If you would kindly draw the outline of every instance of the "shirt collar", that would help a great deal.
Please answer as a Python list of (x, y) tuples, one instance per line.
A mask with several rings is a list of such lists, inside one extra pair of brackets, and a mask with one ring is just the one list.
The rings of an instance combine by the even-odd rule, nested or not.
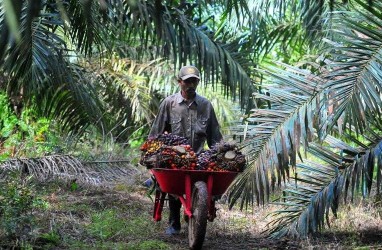
[[(181, 103), (186, 100), (182, 97), (181, 92), (178, 92), (176, 95), (176, 100), (179, 105)], [(196, 103), (194, 104), (198, 104), (198, 103), (200, 99), (200, 97), (197, 93), (193, 101), (194, 102)]]

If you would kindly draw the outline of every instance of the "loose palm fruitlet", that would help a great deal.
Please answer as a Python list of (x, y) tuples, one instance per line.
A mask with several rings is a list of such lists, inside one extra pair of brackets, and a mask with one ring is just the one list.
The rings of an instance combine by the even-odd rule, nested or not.
[(161, 134), (154, 138), (149, 138), (141, 147), (142, 152), (140, 163), (148, 168), (160, 168), (183, 169), (196, 169), (197, 163), (197, 159), (196, 155), (192, 149), (190, 145), (187, 144), (188, 140), (186, 138), (169, 133)]
[(246, 164), (246, 160), (244, 155), (242, 154), (234, 143), (223, 142), (215, 144), (211, 149), (201, 152), (198, 156), (198, 162), (197, 169), (201, 170), (214, 171), (229, 171), (242, 172)]

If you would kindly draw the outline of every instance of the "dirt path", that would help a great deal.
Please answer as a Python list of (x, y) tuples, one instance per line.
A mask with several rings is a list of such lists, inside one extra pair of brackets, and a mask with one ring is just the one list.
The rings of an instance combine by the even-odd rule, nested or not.
[[(236, 249), (244, 250), (245, 249), (301, 249), (300, 243), (297, 241), (285, 239), (279, 240), (271, 240), (261, 233), (262, 227), (267, 223), (259, 217), (267, 210), (265, 208), (261, 209), (255, 213), (250, 215), (237, 210), (232, 211), (228, 211), (225, 204), (217, 204), (218, 211), (217, 216), (213, 222), (208, 222), (206, 237), (202, 249), (206, 250), (211, 249), (227, 250)], [(182, 221), (182, 229), (180, 235), (174, 236), (167, 236), (164, 232), (167, 225), (168, 208), (166, 203), (162, 214), (163, 220), (159, 222), (152, 221), (152, 223), (157, 224), (159, 231), (154, 235), (151, 236), (158, 240), (162, 240), (172, 246), (172, 249), (188, 249), (188, 230), (186, 221)], [(153, 207), (153, 203), (146, 196), (141, 196), (146, 205), (145, 206), (147, 210), (146, 213), (151, 217)]]
[[(272, 218), (266, 216), (269, 212), (275, 208), (271, 206), (259, 207), (255, 208), (253, 213), (246, 212), (235, 209), (229, 211), (226, 204), (222, 203), (217, 203), (218, 210), (216, 219), (212, 222), (208, 222), (206, 236), (203, 247), (204, 250), (215, 249), (223, 250), (234, 249), (246, 250), (249, 249), (349, 249), (364, 247), (368, 249), (382, 249), (382, 227), (377, 227), (371, 223), (358, 232), (354, 227), (351, 231), (337, 232), (338, 225), (334, 224), (334, 230), (325, 232), (302, 240), (284, 238), (278, 240), (270, 239), (262, 233)], [(161, 215), (165, 218), (160, 222), (151, 221), (158, 226), (156, 233), (151, 236), (156, 239), (162, 240), (170, 245), (172, 249), (188, 249), (188, 230), (187, 225), (183, 220), (181, 234), (177, 236), (168, 236), (163, 233), (167, 225), (168, 208), (165, 203), (164, 211)], [(141, 190), (136, 193), (145, 204), (146, 214), (151, 217), (153, 207), (153, 203)], [(353, 216), (358, 216), (366, 221), (367, 217), (360, 216), (355, 211)], [(341, 219), (346, 221), (350, 219), (345, 217), (336, 221), (336, 223), (341, 224)], [(380, 223), (380, 218), (373, 222)], [(353, 212), (349, 211), (349, 217)]]

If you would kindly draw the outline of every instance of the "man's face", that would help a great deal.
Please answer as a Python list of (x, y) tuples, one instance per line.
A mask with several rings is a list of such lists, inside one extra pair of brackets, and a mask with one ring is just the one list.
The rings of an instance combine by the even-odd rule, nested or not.
[(194, 77), (192, 77), (185, 80), (179, 80), (179, 85), (181, 89), (182, 95), (184, 95), (185, 98), (192, 98), (194, 97), (196, 93), (196, 89), (198, 85), (199, 81), (199, 79)]

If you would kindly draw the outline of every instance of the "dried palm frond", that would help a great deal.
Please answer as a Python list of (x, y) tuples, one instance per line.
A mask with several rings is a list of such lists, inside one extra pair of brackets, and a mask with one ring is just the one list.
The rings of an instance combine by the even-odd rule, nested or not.
[(8, 173), (14, 171), (20, 171), (21, 174), (30, 175), (34, 176), (39, 181), (43, 182), (58, 179), (69, 181), (75, 180), (77, 183), (100, 186), (110, 186), (119, 181), (123, 181), (130, 177), (138, 171), (126, 160), (100, 161), (87, 161), (83, 162), (73, 156), (67, 155), (53, 155), (37, 158), (17, 158), (4, 161), (0, 164), (0, 179), (6, 178)]

